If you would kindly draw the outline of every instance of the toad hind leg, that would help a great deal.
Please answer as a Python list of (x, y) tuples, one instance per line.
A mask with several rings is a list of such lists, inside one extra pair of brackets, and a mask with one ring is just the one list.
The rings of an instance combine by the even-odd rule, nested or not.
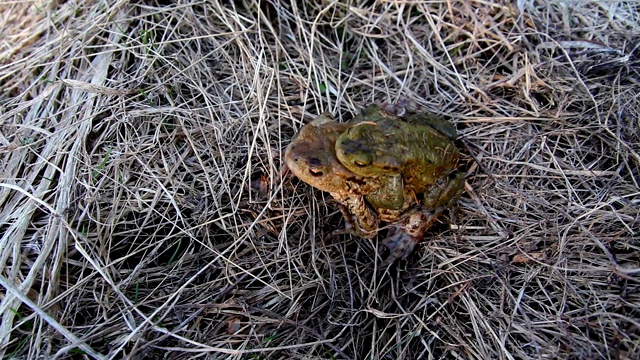
[(441, 185), (437, 184), (428, 189), (424, 194), (423, 204), (428, 208), (434, 209), (444, 205), (445, 207), (454, 205), (459, 199), (464, 191), (465, 183), (465, 174), (459, 171), (454, 171), (447, 177), (439, 180), (444, 180), (445, 184)]
[(383, 244), (390, 250), (390, 254), (387, 259), (382, 262), (382, 267), (393, 263), (399, 259), (406, 259), (413, 250), (416, 244), (421, 241), (425, 233), (434, 223), (443, 212), (445, 207), (439, 207), (432, 211), (421, 209), (409, 214), (401, 223), (394, 225), (388, 237), (383, 240)]

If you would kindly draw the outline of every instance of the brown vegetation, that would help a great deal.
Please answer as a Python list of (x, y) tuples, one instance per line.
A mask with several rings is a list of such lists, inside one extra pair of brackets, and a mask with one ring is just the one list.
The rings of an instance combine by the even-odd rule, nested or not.
[[(345, 359), (411, 359), (640, 358), (640, 5), (632, 1), (427, 1), (275, 2), (159, 1), (58, 1), (2, 1), (0, 14), (0, 355), (7, 359), (74, 358), (83, 353), (96, 358), (170, 359), (203, 358)], [(326, 236), (344, 223), (332, 199), (281, 171), (283, 150), (303, 122), (326, 110), (345, 120), (371, 102), (410, 99), (423, 109), (448, 116), (458, 125), (468, 192), (407, 260), (382, 269), (378, 240)]]

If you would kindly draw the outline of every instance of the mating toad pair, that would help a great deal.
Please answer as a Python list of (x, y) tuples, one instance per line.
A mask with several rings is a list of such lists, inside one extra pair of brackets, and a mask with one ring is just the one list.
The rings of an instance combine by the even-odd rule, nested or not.
[(352, 234), (368, 238), (375, 237), (381, 221), (392, 224), (387, 237), (383, 242), (391, 251), (387, 263), (406, 258), (444, 209), (456, 203), (464, 189), (464, 174), (456, 170), (460, 152), (453, 143), (457, 133), (453, 124), (429, 114), (421, 113), (409, 113), (399, 105), (370, 105), (351, 121), (347, 123), (337, 123), (330, 114), (325, 113), (303, 127), (286, 149), (285, 161), (292, 173), (305, 182), (321, 190), (329, 192), (340, 204), (348, 224), (347, 230)]

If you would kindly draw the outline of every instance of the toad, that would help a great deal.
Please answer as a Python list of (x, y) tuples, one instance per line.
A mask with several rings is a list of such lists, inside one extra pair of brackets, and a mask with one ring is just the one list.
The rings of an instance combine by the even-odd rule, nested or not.
[(443, 206), (449, 206), (456, 202), (464, 189), (464, 174), (456, 170), (459, 157), (459, 151), (453, 142), (457, 135), (454, 125), (429, 113), (415, 113), (402, 118), (396, 114), (405, 110), (387, 106), (370, 105), (359, 116), (357, 124), (349, 128), (338, 137), (335, 147), (338, 160), (349, 170), (364, 177), (379, 179), (381, 186), (378, 207), (393, 209), (399, 209), (405, 206), (405, 197), (406, 192), (416, 194), (427, 208), (433, 209)]
[[(329, 113), (324, 113), (311, 122), (302, 127), (300, 131), (287, 147), (285, 153), (285, 163), (294, 175), (303, 181), (320, 190), (328, 192), (332, 197), (342, 205), (341, 209), (347, 221), (347, 228), (356, 235), (368, 238), (375, 236), (378, 225), (378, 215), (365, 203), (364, 196), (379, 189), (378, 179), (367, 179), (348, 170), (337, 159), (335, 153), (335, 143), (338, 136), (349, 128), (353, 124), (337, 123)], [(352, 221), (351, 216), (356, 220)]]
[[(446, 207), (457, 200), (464, 185), (464, 178), (453, 171), (457, 162), (457, 148), (443, 153), (447, 159), (439, 159), (435, 150), (430, 154), (422, 153), (410, 154), (421, 151), (418, 145), (412, 148), (415, 136), (410, 134), (418, 131), (427, 132), (439, 143), (431, 149), (441, 149), (440, 146), (451, 145), (450, 138), (433, 129), (423, 117), (400, 117), (392, 111), (372, 105), (348, 123), (338, 123), (328, 114), (324, 114), (302, 128), (286, 149), (285, 162), (295, 176), (319, 189), (328, 192), (339, 202), (348, 222), (352, 214), (355, 219), (354, 234), (370, 238), (374, 236), (380, 221), (391, 223), (390, 230), (383, 243), (391, 252), (385, 263), (406, 258)], [(436, 127), (455, 136), (453, 125), (436, 121)]]

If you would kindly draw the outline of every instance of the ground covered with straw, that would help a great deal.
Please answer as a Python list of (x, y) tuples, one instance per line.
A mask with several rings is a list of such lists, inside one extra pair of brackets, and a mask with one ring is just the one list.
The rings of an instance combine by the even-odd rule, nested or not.
[[(640, 5), (633, 1), (371, 1), (265, 2), (72, 0), (66, 1), (3, 1), (0, 10), (0, 356), (4, 359), (130, 358), (135, 359), (240, 358), (255, 359), (637, 359), (640, 355)], [(467, 190), (456, 207), (447, 212), (408, 259), (383, 268), (381, 240), (327, 235), (345, 225), (336, 203), (329, 196), (292, 177), (283, 167), (283, 150), (304, 123), (326, 110), (345, 122), (369, 103), (404, 100), (453, 120), (459, 130)]]

